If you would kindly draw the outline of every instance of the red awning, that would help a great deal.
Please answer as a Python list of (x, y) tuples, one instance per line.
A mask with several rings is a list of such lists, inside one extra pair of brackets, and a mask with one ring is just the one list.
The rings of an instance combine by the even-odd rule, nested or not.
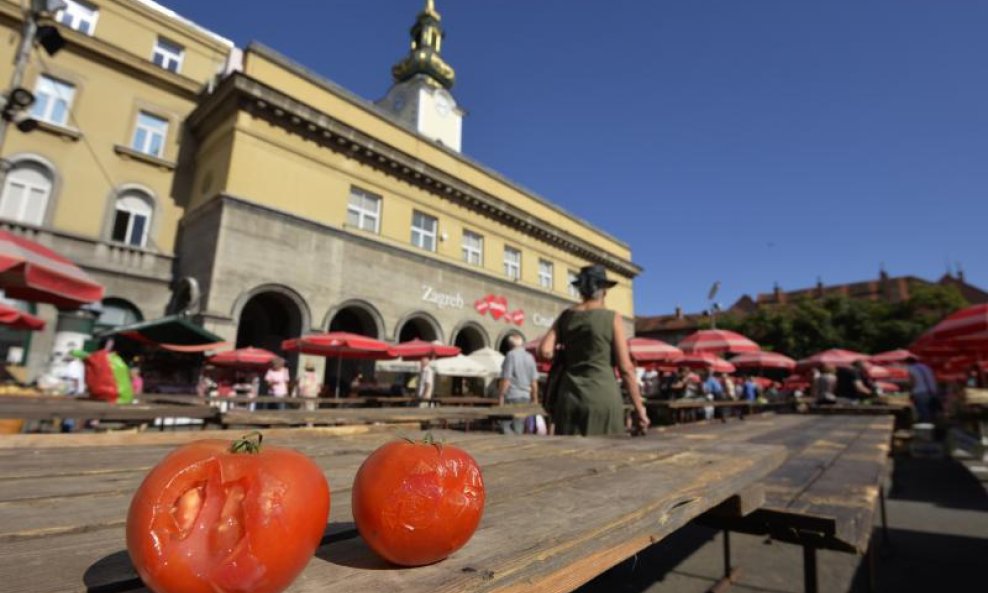
[(816, 367), (824, 365), (831, 365), (837, 367), (850, 367), (855, 361), (868, 359), (868, 355), (848, 350), (838, 349), (830, 349), (815, 354), (798, 362), (797, 367), (803, 369)]
[(0, 324), (15, 329), (35, 331), (44, 329), (46, 323), (41, 319), (24, 311), (0, 303)]
[(457, 356), (461, 351), (459, 347), (434, 343), (418, 339), (400, 343), (391, 347), (391, 352), (394, 356), (406, 359), (420, 359), (430, 357), (443, 358)]
[(391, 347), (388, 343), (369, 337), (346, 332), (329, 332), (309, 335), (283, 341), (282, 349), (286, 351), (297, 351), (302, 353), (329, 357), (359, 359), (383, 359), (396, 358), (391, 351)]
[(271, 364), (274, 359), (279, 358), (277, 354), (264, 349), (249, 347), (217, 353), (210, 357), (208, 363), (219, 366), (254, 368), (262, 368)]
[(705, 352), (716, 354), (754, 352), (760, 350), (760, 346), (746, 337), (733, 331), (709, 329), (697, 331), (683, 339), (677, 346), (686, 354)]
[(64, 308), (73, 308), (100, 301), (105, 289), (70, 260), (35, 242), (0, 229), (0, 287), (8, 297), (34, 302), (48, 303)]
[(627, 340), (628, 346), (629, 354), (636, 364), (647, 363), (672, 363), (679, 360), (683, 357), (683, 352), (678, 348), (659, 340), (640, 337), (634, 337)]
[(795, 368), (796, 362), (792, 359), (784, 355), (774, 352), (761, 351), (742, 354), (732, 358), (730, 362), (739, 368), (758, 369), (780, 369), (791, 370)]

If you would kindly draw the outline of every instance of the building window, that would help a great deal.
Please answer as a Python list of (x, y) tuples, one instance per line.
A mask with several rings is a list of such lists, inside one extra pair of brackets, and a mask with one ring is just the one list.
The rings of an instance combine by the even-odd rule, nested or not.
[(99, 12), (95, 6), (86, 2), (79, 0), (64, 0), (66, 4), (65, 8), (57, 12), (55, 17), (58, 22), (70, 28), (90, 36), (94, 34)]
[(148, 233), (153, 210), (150, 199), (142, 193), (133, 191), (121, 194), (116, 200), (113, 224), (111, 235), (111, 240), (137, 247), (145, 247), (147, 243)]
[(153, 51), (152, 60), (154, 64), (172, 72), (179, 72), (183, 60), (184, 52), (184, 47), (159, 37), (157, 40)]
[(48, 168), (38, 163), (30, 161), (22, 161), (13, 165), (12, 169), (7, 173), (0, 199), (0, 217), (20, 222), (39, 226), (43, 224), (53, 185), (53, 174)]
[(74, 85), (43, 75), (38, 78), (35, 89), (35, 102), (32, 108), (31, 114), (33, 118), (61, 126), (67, 126), (75, 90)]
[(136, 151), (160, 158), (163, 153), (168, 126), (167, 120), (161, 118), (142, 111), (138, 115), (131, 147)]
[(415, 211), (413, 214), (411, 233), (411, 241), (413, 245), (429, 251), (435, 251), (436, 246), (437, 222), (437, 218)]
[(521, 253), (519, 250), (506, 246), (504, 249), (504, 274), (510, 279), (515, 280), (519, 280), (521, 276)]
[(573, 283), (577, 280), (578, 276), (578, 272), (571, 270), (567, 270), (567, 278), (568, 292), (571, 297), (579, 298), (580, 296), (579, 292), (577, 288)]
[(553, 287), (553, 263), (544, 259), (540, 259), (538, 273), (539, 281), (539, 285), (543, 288), (551, 290)]
[(479, 266), (483, 264), (483, 251), (484, 239), (482, 235), (469, 231), (464, 230), (462, 242), (462, 253), (463, 259), (466, 263)]
[(347, 210), (347, 225), (355, 228), (379, 234), (380, 213), (382, 197), (355, 187), (351, 187)]

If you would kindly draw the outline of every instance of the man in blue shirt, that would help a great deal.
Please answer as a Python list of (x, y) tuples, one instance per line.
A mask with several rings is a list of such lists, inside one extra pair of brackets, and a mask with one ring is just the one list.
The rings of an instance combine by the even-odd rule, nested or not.
[[(707, 400), (720, 400), (724, 398), (724, 388), (720, 381), (709, 368), (704, 371), (704, 380), (702, 384), (702, 392)], [(708, 420), (713, 420), (715, 409), (713, 405), (709, 405), (704, 407), (705, 417)]]
[[(538, 403), (537, 367), (534, 357), (524, 349), (524, 342), (521, 336), (517, 334), (513, 334), (508, 338), (512, 348), (506, 355), (502, 367), (502, 371), (499, 386), (499, 405), (512, 404)], [(502, 433), (507, 434), (522, 434), (524, 430), (524, 419), (517, 418), (512, 421), (502, 421)]]

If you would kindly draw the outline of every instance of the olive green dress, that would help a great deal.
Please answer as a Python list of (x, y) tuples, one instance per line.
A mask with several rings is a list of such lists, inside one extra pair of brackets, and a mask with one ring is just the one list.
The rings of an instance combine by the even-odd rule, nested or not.
[(621, 394), (615, 377), (612, 351), (615, 312), (607, 309), (593, 309), (588, 311), (570, 310), (561, 315), (556, 327), (557, 343), (563, 346), (560, 374), (555, 385), (553, 412), (556, 434), (569, 435), (591, 435), (618, 434), (626, 432)]

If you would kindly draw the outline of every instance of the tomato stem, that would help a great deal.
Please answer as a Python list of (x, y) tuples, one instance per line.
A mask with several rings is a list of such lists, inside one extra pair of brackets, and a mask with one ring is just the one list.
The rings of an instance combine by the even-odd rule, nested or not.
[(257, 454), (260, 452), (263, 436), (261, 432), (257, 431), (253, 431), (244, 435), (239, 439), (234, 442), (231, 448), (231, 453)]

